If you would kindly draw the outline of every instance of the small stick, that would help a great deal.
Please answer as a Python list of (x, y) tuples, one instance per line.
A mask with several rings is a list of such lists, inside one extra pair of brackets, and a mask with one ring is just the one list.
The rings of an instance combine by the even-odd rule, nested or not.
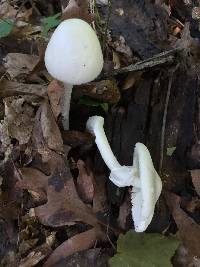
[(163, 118), (162, 123), (161, 136), (161, 140), (160, 157), (159, 170), (159, 174), (161, 174), (163, 162), (164, 155), (165, 137), (166, 122), (168, 109), (169, 101), (171, 92), (171, 88), (173, 79), (174, 72), (175, 72), (179, 65), (178, 65), (172, 70), (171, 75), (169, 78), (167, 93), (165, 102)]
[(153, 67), (157, 67), (164, 64), (171, 64), (175, 61), (178, 51), (181, 51), (178, 49), (171, 49), (173, 50), (166, 51), (158, 54), (148, 59), (141, 61), (137, 62), (136, 64), (132, 64), (126, 67), (115, 70), (109, 73), (108, 73), (103, 74), (104, 79), (106, 77), (114, 76), (120, 74), (136, 71), (139, 71), (148, 69)]

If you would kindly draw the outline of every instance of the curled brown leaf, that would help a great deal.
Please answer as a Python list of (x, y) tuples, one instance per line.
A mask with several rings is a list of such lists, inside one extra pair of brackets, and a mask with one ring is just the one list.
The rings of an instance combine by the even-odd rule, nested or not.
[(65, 8), (65, 4), (63, 4), (63, 14), (61, 19), (64, 20), (72, 18), (79, 18), (88, 22), (92, 22), (94, 19), (93, 15), (88, 12), (88, 0), (70, 0), (67, 6)]
[(92, 203), (94, 195), (94, 179), (92, 171), (87, 168), (85, 164), (82, 160), (78, 160), (77, 165), (79, 172), (79, 174), (77, 180), (77, 190), (82, 200), (86, 203)]
[(74, 86), (73, 90), (73, 94), (75, 98), (79, 98), (82, 96), (88, 96), (94, 99), (95, 99), (108, 103), (112, 104), (117, 103), (120, 99), (120, 92), (116, 81), (114, 80), (103, 80), (96, 82), (92, 82), (85, 85), (75, 86)]
[(61, 261), (67, 257), (79, 251), (85, 250), (90, 248), (94, 245), (96, 241), (102, 237), (102, 234), (99, 229), (95, 228), (92, 228), (92, 229), (82, 233), (76, 235), (62, 243), (59, 247), (58, 246), (50, 256), (44, 265), (44, 267), (49, 267), (54, 265), (60, 261)]

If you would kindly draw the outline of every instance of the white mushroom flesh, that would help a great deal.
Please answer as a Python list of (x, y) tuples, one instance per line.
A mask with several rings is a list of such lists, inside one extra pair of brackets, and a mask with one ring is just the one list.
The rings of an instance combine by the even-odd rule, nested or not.
[(162, 189), (162, 185), (161, 180), (159, 176), (154, 168), (152, 160), (149, 152), (145, 145), (141, 143), (137, 143), (135, 147), (133, 159), (133, 166), (121, 166), (114, 155), (107, 140), (103, 126), (104, 122), (103, 118), (99, 116), (94, 116), (89, 118), (87, 122), (86, 127), (91, 133), (95, 135), (95, 141), (102, 157), (107, 166), (111, 172), (109, 178), (113, 183), (119, 187), (133, 186), (132, 193), (132, 215), (136, 232), (144, 232), (152, 220), (156, 203), (160, 195)]
[(64, 21), (57, 27), (52, 36), (48, 44), (45, 54), (45, 64), (48, 71), (54, 78), (58, 80), (63, 82), (65, 87), (65, 95), (63, 101), (63, 106), (62, 110), (63, 118), (63, 126), (66, 131), (69, 127), (69, 111), (70, 107), (71, 95), (73, 85), (77, 85), (89, 82), (96, 78), (100, 73), (103, 67), (103, 55), (101, 49), (100, 43), (95, 32), (90, 25), (86, 22), (80, 19), (69, 19)]
[(103, 65), (103, 57), (100, 44), (96, 34), (90, 25), (86, 22), (80, 19), (67, 19), (60, 24), (56, 29), (53, 34), (48, 44), (45, 54), (45, 64), (48, 71), (54, 78), (58, 80), (68, 84), (75, 85), (86, 83), (96, 78), (100, 73), (102, 69)]
[[(154, 168), (152, 160), (149, 152), (145, 145), (141, 144), (142, 143), (137, 143), (135, 147), (134, 153), (133, 164), (134, 168), (138, 170), (138, 176), (140, 184), (140, 190), (134, 190), (135, 188), (133, 184), (132, 201), (132, 214), (134, 222), (135, 230), (138, 232), (142, 232), (146, 230), (151, 221), (153, 217), (155, 205), (161, 193), (162, 188), (162, 184), (161, 180), (159, 176)], [(137, 186), (138, 188), (138, 181)]]

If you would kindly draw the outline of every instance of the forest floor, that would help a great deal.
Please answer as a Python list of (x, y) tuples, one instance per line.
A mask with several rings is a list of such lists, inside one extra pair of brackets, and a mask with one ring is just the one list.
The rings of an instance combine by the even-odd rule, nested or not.
[[(19, 267), (60, 266), (118, 266), (122, 267), (200, 266), (200, 92), (199, 88), (200, 62), (200, 5), (198, 1), (187, 0), (117, 0), (113, 1), (61, 0), (0, 0), (0, 176), (0, 266)], [(70, 126), (68, 131), (63, 130), (62, 123), (61, 105), (64, 92), (63, 84), (55, 80), (48, 74), (44, 64), (44, 55), (47, 44), (55, 28), (63, 19), (80, 18), (91, 23), (99, 38), (104, 56), (104, 66), (101, 75), (94, 81), (85, 85), (74, 86), (70, 109)], [(86, 123), (89, 117), (95, 115), (102, 116), (105, 120), (105, 132), (114, 153), (121, 165), (132, 166), (134, 147), (137, 142), (145, 144), (149, 150), (156, 170), (161, 178), (163, 186), (161, 195), (156, 205), (153, 219), (145, 233), (135, 234), (131, 213), (131, 188), (118, 188), (108, 179), (109, 171), (96, 147), (94, 137), (86, 131)]]

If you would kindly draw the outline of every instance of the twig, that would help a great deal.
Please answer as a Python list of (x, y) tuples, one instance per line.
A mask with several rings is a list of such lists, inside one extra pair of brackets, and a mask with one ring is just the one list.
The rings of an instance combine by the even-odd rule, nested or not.
[(162, 122), (161, 137), (160, 155), (159, 172), (160, 174), (162, 170), (162, 168), (164, 155), (165, 137), (166, 123), (168, 108), (171, 91), (171, 89), (173, 78), (174, 72), (175, 72), (179, 65), (177, 65), (172, 71), (170, 77), (169, 77), (167, 93), (164, 108), (163, 118)]
[(164, 64), (172, 64), (175, 60), (177, 55), (180, 50), (178, 49), (171, 49), (173, 50), (166, 51), (158, 54), (150, 58), (136, 63), (137, 64), (132, 64), (126, 67), (115, 70), (109, 73), (106, 73), (102, 76), (105, 77), (109, 77), (114, 76), (120, 74), (136, 71), (139, 71), (147, 69), (154, 67), (157, 67)]
[(107, 225), (106, 232), (106, 236), (109, 242), (115, 251), (117, 251), (116, 247), (115, 246), (111, 240), (109, 236), (109, 229), (110, 227), (108, 223)]

